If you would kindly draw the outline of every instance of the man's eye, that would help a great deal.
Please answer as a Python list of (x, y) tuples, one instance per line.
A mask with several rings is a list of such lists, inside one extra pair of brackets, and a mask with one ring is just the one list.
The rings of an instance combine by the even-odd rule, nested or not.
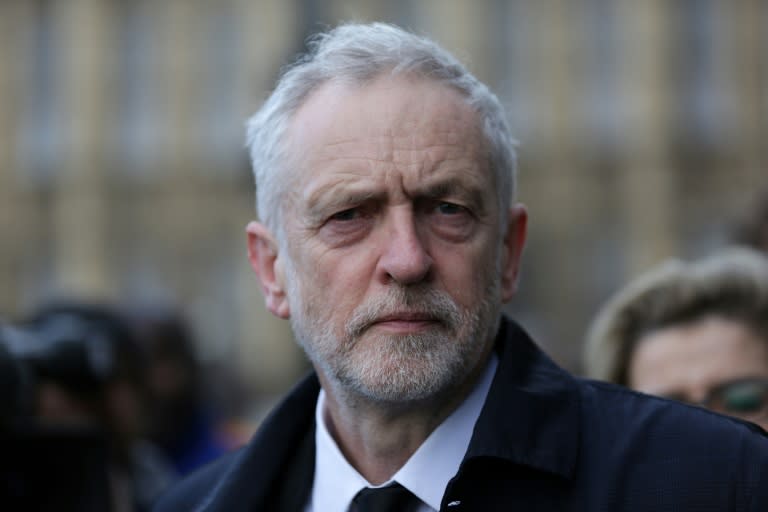
[(454, 215), (462, 213), (467, 210), (463, 207), (452, 203), (444, 202), (438, 203), (436, 208), (439, 213), (446, 215)]
[(348, 221), (353, 220), (358, 217), (359, 217), (359, 213), (358, 209), (354, 208), (343, 210), (332, 215), (329, 220), (334, 221)]
[(342, 210), (340, 210), (330, 215), (319, 227), (319, 231), (321, 235), (329, 245), (336, 246), (341, 246), (354, 243), (365, 237), (366, 233), (370, 230), (374, 216), (374, 212), (366, 205), (360, 205)]

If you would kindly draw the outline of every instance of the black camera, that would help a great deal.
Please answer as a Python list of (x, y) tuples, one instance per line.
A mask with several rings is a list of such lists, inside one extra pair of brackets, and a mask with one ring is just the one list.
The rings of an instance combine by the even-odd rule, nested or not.
[(10, 510), (74, 510), (83, 511), (110, 510), (109, 467), (110, 448), (106, 433), (97, 425), (69, 425), (41, 421), (38, 414), (39, 390), (46, 383), (51, 383), (69, 395), (88, 400), (98, 396), (104, 384), (116, 372), (117, 350), (114, 326), (99, 318), (83, 316), (77, 312), (51, 310), (18, 324), (0, 323), (0, 409), (0, 449), (3, 454), (0, 464), (0, 502)]
[(68, 392), (78, 396), (87, 396), (98, 392), (102, 385), (115, 371), (115, 347), (104, 328), (97, 322), (81, 318), (75, 315), (61, 313), (46, 315), (24, 324), (0, 324), (0, 379), (3, 395), (10, 398), (3, 406), (2, 417), (6, 419), (33, 416), (37, 382), (44, 379), (53, 382)]

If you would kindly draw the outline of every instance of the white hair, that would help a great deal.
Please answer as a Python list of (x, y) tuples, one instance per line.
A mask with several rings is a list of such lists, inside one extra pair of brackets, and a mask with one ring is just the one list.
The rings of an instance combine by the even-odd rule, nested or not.
[(289, 159), (291, 152), (284, 142), (290, 121), (299, 108), (314, 91), (330, 80), (340, 80), (362, 85), (385, 73), (395, 74), (412, 74), (429, 79), (457, 90), (480, 117), (489, 152), (488, 159), (495, 175), (502, 221), (501, 229), (506, 229), (507, 218), (506, 214), (514, 194), (516, 165), (515, 142), (510, 133), (504, 110), (496, 96), (478, 80), (452, 55), (434, 42), (389, 24), (373, 23), (369, 24), (346, 24), (315, 36), (308, 41), (309, 52), (286, 69), (272, 93), (260, 109), (247, 121), (247, 142), (256, 183), (256, 201), (259, 218), (279, 239), (283, 239), (282, 213), (284, 193), (290, 182), (282, 171)]

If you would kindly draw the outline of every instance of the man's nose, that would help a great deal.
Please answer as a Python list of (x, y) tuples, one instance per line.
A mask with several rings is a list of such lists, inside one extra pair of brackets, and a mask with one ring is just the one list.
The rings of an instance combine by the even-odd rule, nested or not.
[(398, 212), (390, 216), (387, 228), (383, 234), (383, 249), (378, 265), (381, 278), (384, 282), (396, 282), (400, 284), (412, 284), (425, 280), (430, 273), (433, 262), (423, 235), (418, 228), (417, 221), (412, 211)]

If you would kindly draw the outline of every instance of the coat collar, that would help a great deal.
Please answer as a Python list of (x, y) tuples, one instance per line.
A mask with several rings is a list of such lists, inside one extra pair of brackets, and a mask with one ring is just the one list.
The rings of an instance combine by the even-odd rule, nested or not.
[(314, 471), (314, 407), (320, 387), (316, 375), (312, 373), (302, 380), (264, 420), (256, 433), (245, 448), (238, 452), (235, 459), (203, 502), (194, 512), (262, 510), (265, 503), (280, 504), (276, 510), (301, 510), (309, 495)]
[(481, 457), (493, 457), (570, 478), (574, 473), (579, 452), (581, 406), (577, 383), (572, 376), (560, 368), (540, 350), (519, 326), (503, 317), (495, 346), (500, 358), (500, 364), (474, 432), (465, 460)]

